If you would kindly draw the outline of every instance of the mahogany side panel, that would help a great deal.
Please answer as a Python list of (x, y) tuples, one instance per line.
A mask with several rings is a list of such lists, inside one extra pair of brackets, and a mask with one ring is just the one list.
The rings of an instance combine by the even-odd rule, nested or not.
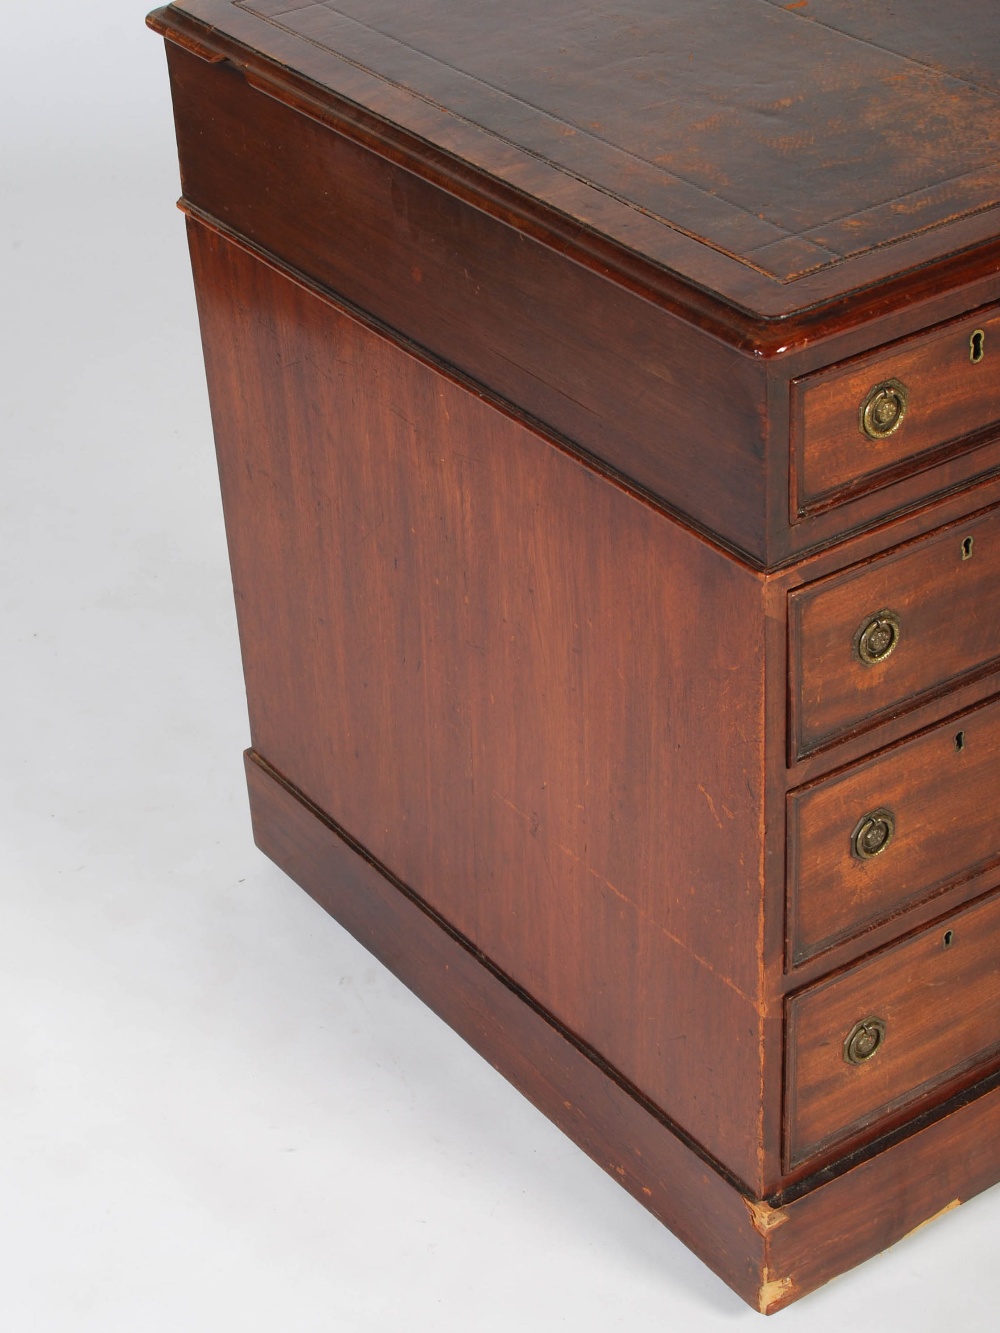
[(764, 366), (618, 283), (613, 282), (348, 137), (349, 124), (325, 125), (256, 90), (228, 63), (212, 65), (168, 42), (184, 199), (475, 379), (753, 559), (765, 559)]
[(760, 577), (455, 381), (200, 223), (190, 226), (243, 649), (254, 748), (559, 1020), (595, 1049), (739, 1178), (755, 1188), (764, 1177), (761, 1095), (763, 1051), (780, 1049), (780, 1004), (769, 1007), (761, 983), (764, 626)]

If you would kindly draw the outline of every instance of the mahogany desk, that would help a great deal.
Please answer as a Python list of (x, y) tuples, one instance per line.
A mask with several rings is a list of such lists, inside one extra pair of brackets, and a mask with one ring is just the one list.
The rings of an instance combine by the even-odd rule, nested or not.
[(991, 0), (799, 0), (504, 0), (179, 0), (149, 20), (166, 37), (184, 187), (252, 720), (247, 772), (258, 844), (753, 1305), (773, 1311), (1000, 1178), (1000, 7)]

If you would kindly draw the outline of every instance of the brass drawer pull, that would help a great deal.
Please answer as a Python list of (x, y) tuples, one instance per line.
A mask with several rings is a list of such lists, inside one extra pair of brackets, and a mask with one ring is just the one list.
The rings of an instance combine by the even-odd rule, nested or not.
[(890, 844), (895, 834), (895, 817), (889, 809), (881, 808), (867, 814), (858, 822), (851, 836), (852, 854), (862, 860), (871, 860), (886, 850)]
[(900, 380), (890, 379), (874, 385), (868, 392), (859, 407), (859, 431), (869, 439), (880, 440), (886, 438), (895, 432), (902, 423), (908, 407), (909, 391)]
[(899, 617), (893, 611), (885, 609), (866, 619), (859, 628), (854, 638), (854, 649), (857, 657), (866, 665), (875, 665), (885, 660), (896, 649), (901, 633), (901, 625)]
[(886, 1024), (881, 1018), (869, 1017), (855, 1025), (844, 1042), (844, 1060), (851, 1065), (861, 1065), (872, 1059), (884, 1044), (886, 1033)]

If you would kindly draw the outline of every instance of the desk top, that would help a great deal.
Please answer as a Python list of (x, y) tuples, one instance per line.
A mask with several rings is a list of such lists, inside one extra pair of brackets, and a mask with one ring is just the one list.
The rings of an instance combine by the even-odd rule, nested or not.
[(995, 0), (911, 0), (891, 6), (880, 0), (628, 0), (341, 0), (178, 0), (166, 13), (187, 15), (413, 136), (414, 142), (447, 154), (545, 209), (753, 315), (772, 319), (811, 309), (959, 252), (995, 242), (1000, 232), (1000, 7)]

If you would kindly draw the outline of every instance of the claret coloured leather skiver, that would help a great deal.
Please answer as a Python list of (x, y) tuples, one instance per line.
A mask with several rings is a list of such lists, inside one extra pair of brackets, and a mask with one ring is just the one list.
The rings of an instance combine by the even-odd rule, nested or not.
[(149, 17), (166, 46), (246, 676), (252, 744), (245, 757), (257, 843), (603, 1167), (760, 1311), (774, 1311), (1000, 1179), (1000, 7), (992, 0), (816, 0), (789, 6), (766, 0), (179, 0)]

